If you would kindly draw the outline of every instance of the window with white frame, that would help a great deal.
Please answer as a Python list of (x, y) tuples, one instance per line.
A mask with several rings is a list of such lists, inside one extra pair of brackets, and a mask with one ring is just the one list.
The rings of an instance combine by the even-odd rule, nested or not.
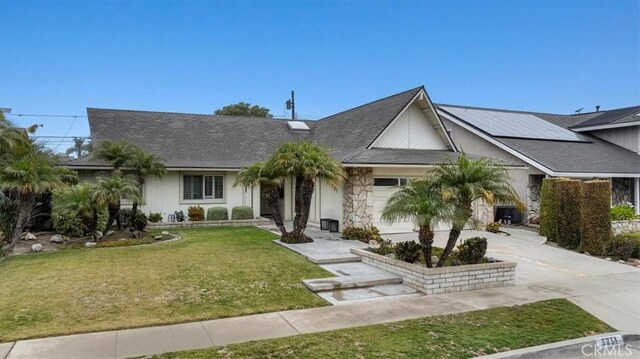
[(224, 199), (224, 175), (183, 175), (182, 179), (183, 181), (183, 193), (182, 200), (206, 200), (210, 199), (215, 200), (220, 200)]
[(373, 186), (384, 186), (384, 187), (401, 185), (402, 186), (406, 185), (407, 181), (407, 178), (391, 178), (377, 177), (373, 179)]

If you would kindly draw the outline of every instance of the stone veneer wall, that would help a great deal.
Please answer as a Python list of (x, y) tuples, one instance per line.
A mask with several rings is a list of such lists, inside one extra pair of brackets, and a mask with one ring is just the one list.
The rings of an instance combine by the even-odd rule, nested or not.
[(365, 227), (373, 224), (373, 197), (372, 193), (373, 187), (373, 172), (372, 168), (363, 168), (346, 168), (347, 178), (344, 183), (343, 198), (343, 228), (348, 227)]
[(403, 283), (416, 288), (428, 294), (436, 294), (466, 291), (489, 288), (511, 286), (515, 285), (515, 276), (516, 262), (502, 262), (435, 268), (430, 268), (379, 255), (366, 250), (352, 248), (351, 252), (361, 257), (362, 262), (384, 270), (402, 277)]
[(260, 217), (260, 218), (244, 220), (229, 220), (207, 221), (195, 221), (173, 222), (160, 222), (156, 223), (150, 222), (147, 225), (146, 229), (167, 228), (181, 228), (204, 227), (210, 227), (229, 226), (233, 227), (242, 226), (259, 226), (270, 225), (270, 219)]
[(527, 223), (534, 218), (539, 220), (540, 210), (540, 197), (542, 185), (542, 182), (545, 177), (544, 175), (528, 175), (527, 196), (527, 214), (525, 219)]
[(612, 178), (611, 185), (612, 183), (612, 203), (614, 206), (617, 205), (629, 203), (634, 203), (633, 187), (634, 181), (632, 178)]
[(612, 229), (614, 234), (631, 233), (636, 232), (640, 232), (640, 219), (633, 219), (635, 220), (630, 220), (612, 221)]

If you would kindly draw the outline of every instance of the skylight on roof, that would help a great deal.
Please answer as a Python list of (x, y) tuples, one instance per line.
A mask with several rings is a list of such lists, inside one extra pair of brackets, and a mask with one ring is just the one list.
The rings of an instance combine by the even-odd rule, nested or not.
[(442, 109), (446, 111), (495, 137), (523, 138), (562, 141), (589, 142), (573, 132), (542, 119), (531, 114), (486, 110), (441, 106)]
[(301, 121), (295, 121), (291, 120), (293, 121), (287, 121), (287, 126), (288, 126), (290, 130), (295, 131), (306, 132), (310, 131), (310, 129), (306, 123)]

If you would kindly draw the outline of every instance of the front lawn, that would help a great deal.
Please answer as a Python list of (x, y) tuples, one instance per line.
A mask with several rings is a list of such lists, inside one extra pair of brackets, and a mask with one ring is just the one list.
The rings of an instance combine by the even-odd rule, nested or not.
[(232, 345), (226, 347), (164, 354), (152, 358), (160, 359), (260, 358), (264, 357), (281, 358), (465, 358), (510, 350), (612, 331), (613, 329), (565, 299), (558, 299), (514, 307), (498, 308), (453, 315), (438, 316), (387, 324), (362, 327)]
[(313, 294), (300, 283), (301, 279), (327, 277), (332, 275), (292, 252), (271, 242), (277, 236), (256, 228), (206, 228), (179, 230), (184, 239), (173, 242), (131, 247), (70, 250), (8, 257), (0, 263), (0, 342), (29, 338), (184, 322), (327, 305), (325, 301)]

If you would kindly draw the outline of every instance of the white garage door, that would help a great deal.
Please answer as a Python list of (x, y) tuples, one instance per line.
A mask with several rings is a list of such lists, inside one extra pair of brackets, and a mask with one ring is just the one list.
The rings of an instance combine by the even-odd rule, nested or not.
[(374, 225), (379, 229), (381, 233), (404, 233), (413, 231), (414, 225), (412, 221), (398, 221), (392, 224), (382, 221), (381, 214), (388, 198), (393, 194), (395, 190), (394, 186), (406, 183), (406, 178), (375, 177), (372, 194), (373, 194), (373, 217)]

